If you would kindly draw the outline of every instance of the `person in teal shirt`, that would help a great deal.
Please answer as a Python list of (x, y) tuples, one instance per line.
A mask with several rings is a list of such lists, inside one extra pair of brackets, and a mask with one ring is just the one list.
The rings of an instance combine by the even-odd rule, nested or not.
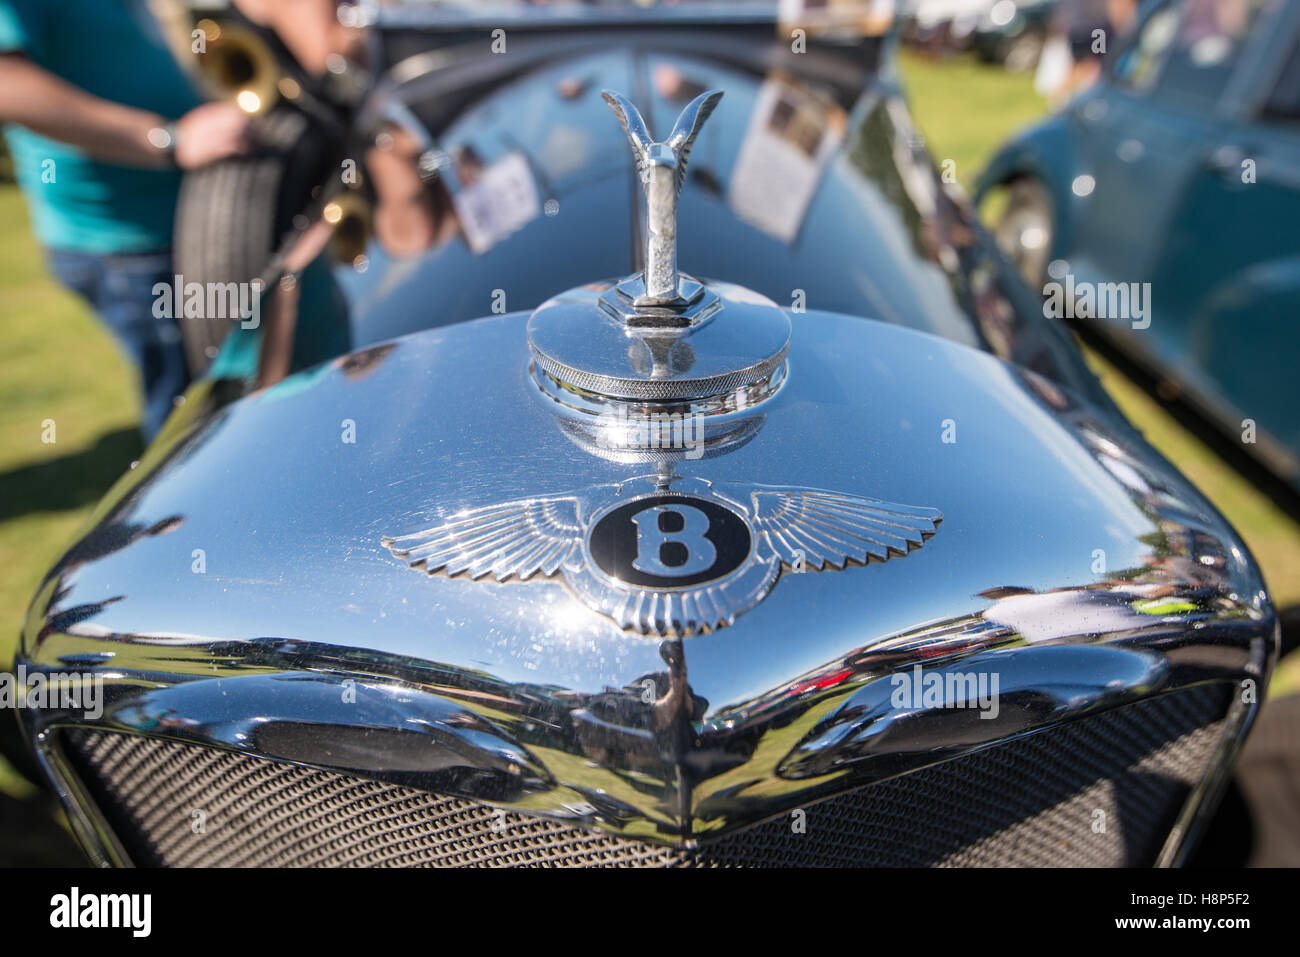
[(141, 428), (147, 441), (155, 434), (171, 409), (172, 399), (189, 383), (176, 320), (154, 317), (154, 285), (172, 282), (171, 241), (181, 172), (245, 152), (250, 144), (248, 117), (231, 104), (205, 103), (166, 45), (145, 0), (0, 0), (0, 118), (36, 235), (58, 280), (90, 302), (139, 371), (144, 410)]

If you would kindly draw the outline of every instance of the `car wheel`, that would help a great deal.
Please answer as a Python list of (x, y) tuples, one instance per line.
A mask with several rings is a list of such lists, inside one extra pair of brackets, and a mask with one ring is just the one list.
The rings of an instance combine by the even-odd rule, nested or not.
[[(256, 128), (260, 146), (256, 153), (215, 163), (185, 175), (179, 195), (174, 238), (174, 267), (184, 283), (247, 283), (263, 273), (281, 238), (293, 227), (293, 220), (307, 205), (330, 168), (334, 144), (322, 128), (296, 109), (280, 106), (259, 120)], [(196, 377), (207, 368), (237, 319), (179, 317), (187, 361)]]
[(1021, 178), (1009, 183), (1007, 203), (995, 229), (995, 238), (999, 247), (1031, 286), (1036, 288), (1043, 282), (1054, 235), (1051, 198), (1044, 184), (1037, 179)]

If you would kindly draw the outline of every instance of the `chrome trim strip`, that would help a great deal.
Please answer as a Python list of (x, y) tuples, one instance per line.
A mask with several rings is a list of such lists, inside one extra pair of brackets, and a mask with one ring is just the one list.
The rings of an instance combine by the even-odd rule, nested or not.
[(68, 761), (57, 738), (60, 726), (53, 725), (36, 736), (34, 752), (66, 813), (75, 837), (94, 867), (133, 867), (130, 857)]

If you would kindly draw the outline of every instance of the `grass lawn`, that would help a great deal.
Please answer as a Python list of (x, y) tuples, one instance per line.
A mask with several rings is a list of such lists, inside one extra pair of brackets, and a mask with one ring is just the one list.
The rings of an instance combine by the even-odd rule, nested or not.
[(925, 136), (927, 145), (936, 165), (952, 159), (957, 178), (968, 192), (994, 151), (1015, 132), (1042, 118), (1048, 111), (1047, 102), (1033, 90), (1032, 75), (1014, 75), (979, 61), (972, 55), (952, 57), (936, 63), (905, 49), (900, 64), (903, 87), (914, 118)]
[[(8, 664), (25, 608), (41, 574), (53, 563), (101, 494), (140, 452), (133, 431), (138, 412), (126, 365), (87, 309), (49, 279), (28, 228), (21, 198), (12, 183), (0, 185), (0, 323), (8, 347), (0, 354), (0, 663)], [(1027, 76), (1012, 76), (964, 57), (936, 65), (906, 54), (902, 66), (907, 95), (936, 160), (953, 159), (957, 176), (968, 188), (994, 148), (1015, 130), (1047, 111)], [(1234, 473), (1150, 399), (1094, 355), (1089, 359), (1133, 422), (1216, 503), (1238, 529), (1262, 565), (1279, 606), (1300, 603), (1300, 528)], [(28, 792), (24, 782), (0, 760), (0, 791), (19, 798)], [(1280, 675), (1274, 690), (1300, 690), (1300, 661), (1292, 661)], [(54, 421), (55, 442), (42, 442), (47, 420)]]
[(28, 232), (25, 208), (15, 185), (1, 184), (0, 199), (0, 319), (7, 346), (0, 354), (0, 662), (7, 664), (26, 606), (42, 574), (54, 562), (95, 502), (140, 451), (134, 431), (138, 413), (128, 367), (110, 339), (80, 300), (64, 291), (47, 275), (40, 251)]
[[(75, 297), (61, 290), (46, 273), (40, 250), (28, 231), (25, 206), (15, 185), (0, 182), (0, 324), (7, 346), (0, 354), (0, 669), (9, 667), (25, 610), (42, 574), (55, 562), (95, 503), (141, 450), (134, 430), (138, 412), (127, 365), (86, 307)], [(69, 841), (54, 831), (42, 807), (29, 801), (35, 790), (0, 756), (0, 860), (7, 864), (78, 863)]]

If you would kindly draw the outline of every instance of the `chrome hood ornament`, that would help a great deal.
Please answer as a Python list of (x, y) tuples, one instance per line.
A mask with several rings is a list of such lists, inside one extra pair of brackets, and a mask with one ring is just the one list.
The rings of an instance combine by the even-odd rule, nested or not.
[(468, 510), (431, 529), (383, 541), (394, 555), (427, 572), (502, 582), (560, 575), (583, 602), (627, 631), (663, 637), (684, 637), (721, 628), (765, 597), (783, 571), (813, 572), (886, 561), (921, 547), (937, 530), (943, 516), (933, 508), (907, 506), (817, 489), (686, 479), (661, 473), (574, 492), (544, 496)]
[(676, 472), (688, 462), (730, 453), (748, 442), (763, 427), (764, 407), (787, 383), (791, 324), (786, 312), (752, 290), (677, 273), (677, 203), (691, 149), (723, 93), (711, 90), (688, 103), (665, 142), (653, 141), (638, 110), (621, 94), (605, 91), (603, 97), (619, 118), (632, 144), (648, 203), (645, 273), (570, 290), (539, 306), (527, 324), (533, 383), (563, 433), (590, 454), (612, 461), (653, 463), (654, 474), (465, 509), (422, 531), (382, 539), (394, 556), (429, 574), (501, 582), (561, 578), (578, 599), (628, 632), (674, 638), (715, 631), (764, 599), (784, 572), (821, 571), (890, 560), (922, 546), (937, 530), (943, 515), (937, 510), (811, 487), (718, 481)]
[(602, 415), (632, 403), (644, 411), (644, 403), (671, 404), (673, 412), (689, 414), (706, 408), (712, 414), (752, 408), (778, 392), (784, 381), (790, 334), (790, 319), (774, 303), (753, 291), (723, 283), (698, 280), (677, 270), (677, 205), (691, 151), (706, 120), (723, 96), (717, 89), (696, 97), (681, 113), (666, 141), (654, 142), (639, 111), (623, 95), (605, 90), (603, 97), (619, 119), (633, 148), (639, 178), (645, 192), (647, 237), (644, 271), (621, 279), (572, 289), (542, 304), (529, 319), (528, 332), (534, 378), (542, 391), (571, 412)]
[(618, 117), (633, 147), (647, 202), (647, 242), (644, 277), (644, 293), (635, 299), (636, 306), (667, 305), (686, 302), (680, 291), (676, 255), (677, 201), (683, 184), (690, 152), (704, 123), (716, 107), (723, 94), (720, 90), (707, 91), (692, 100), (680, 114), (667, 140), (660, 142), (653, 141), (638, 110), (627, 98), (615, 91), (602, 91), (603, 98)]

